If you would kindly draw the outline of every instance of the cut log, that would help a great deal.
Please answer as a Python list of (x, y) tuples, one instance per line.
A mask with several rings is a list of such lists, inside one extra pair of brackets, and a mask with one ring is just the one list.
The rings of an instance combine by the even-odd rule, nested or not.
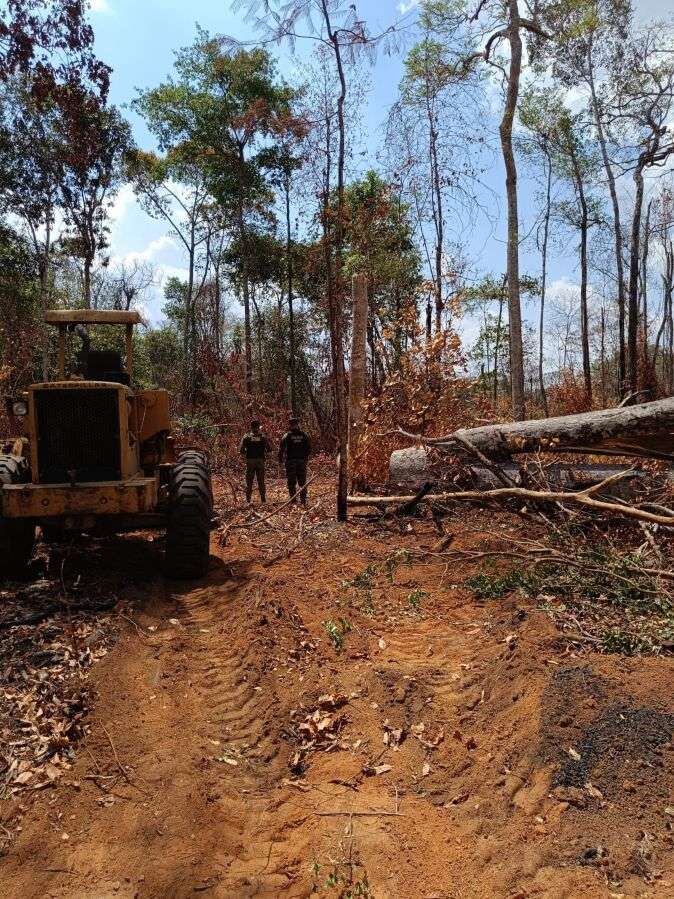
[[(416, 439), (429, 446), (434, 446), (459, 455), (471, 455), (464, 446), (467, 440), (475, 450), (492, 460), (507, 460), (514, 454), (540, 452), (559, 452), (638, 456), (674, 460), (674, 397), (628, 407), (621, 407), (573, 415), (519, 422), (502, 423), (461, 430), (440, 438)], [(421, 474), (424, 468), (419, 447), (398, 452), (409, 452), (409, 470)], [(399, 468), (405, 457), (397, 456), (394, 467)]]
[(389, 479), (391, 483), (402, 486), (420, 484), (426, 481), (429, 475), (429, 454), (426, 448), (422, 446), (415, 446), (394, 451), (390, 456), (389, 467)]
[[(667, 399), (626, 407), (621, 407), (573, 415), (544, 419), (484, 426), (472, 429), (462, 429), (456, 433), (469, 441), (473, 446), (491, 459), (506, 459), (516, 453), (545, 452), (587, 452), (602, 453), (606, 451), (626, 455), (662, 456), (674, 460), (674, 398)], [(445, 439), (432, 442), (437, 445), (456, 445), (452, 434)], [(456, 451), (463, 451), (459, 443)]]

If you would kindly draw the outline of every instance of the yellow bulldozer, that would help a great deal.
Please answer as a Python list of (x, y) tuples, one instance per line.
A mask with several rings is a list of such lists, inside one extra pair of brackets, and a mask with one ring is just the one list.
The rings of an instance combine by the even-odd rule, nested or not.
[[(178, 578), (201, 577), (208, 569), (210, 534), (213, 524), (213, 495), (207, 454), (194, 448), (177, 453), (171, 430), (167, 390), (133, 390), (133, 328), (142, 321), (138, 311), (86, 310), (48, 310), (44, 321), (58, 328), (58, 379), (32, 385), (18, 396), (6, 398), (7, 411), (19, 434), (4, 445), (0, 460), (0, 578), (17, 577), (31, 560), (38, 526), (48, 541), (71, 533), (108, 534), (149, 529), (166, 530), (164, 565), (166, 576)], [(124, 350), (91, 349), (89, 326), (117, 326), (125, 328)], [(79, 351), (72, 353), (72, 340), (81, 341)]]

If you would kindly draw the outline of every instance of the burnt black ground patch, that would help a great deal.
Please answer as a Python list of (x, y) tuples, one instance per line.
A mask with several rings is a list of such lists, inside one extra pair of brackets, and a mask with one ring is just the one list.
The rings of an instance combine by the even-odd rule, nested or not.
[(581, 787), (591, 781), (608, 798), (629, 788), (632, 783), (650, 787), (656, 792), (664, 764), (662, 747), (670, 742), (674, 733), (674, 716), (648, 707), (631, 707), (624, 705), (617, 705), (608, 709), (586, 728), (579, 744), (574, 749), (580, 759), (567, 755), (553, 782), (556, 786)]

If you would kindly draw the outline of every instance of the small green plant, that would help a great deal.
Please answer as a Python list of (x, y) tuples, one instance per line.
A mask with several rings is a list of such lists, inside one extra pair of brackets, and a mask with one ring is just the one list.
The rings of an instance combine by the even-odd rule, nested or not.
[(653, 641), (646, 636), (634, 635), (616, 628), (608, 631), (602, 635), (600, 646), (601, 650), (606, 653), (619, 653), (625, 655), (632, 655), (643, 652), (651, 652), (654, 647)]
[(338, 891), (338, 899), (374, 899), (374, 895), (371, 890), (367, 874), (363, 873), (357, 880), (353, 880), (353, 871), (350, 878), (342, 874), (341, 875), (336, 868), (327, 875), (325, 882), (325, 890)]
[(344, 590), (350, 589), (361, 590), (371, 590), (375, 585), (375, 580), (377, 572), (377, 567), (373, 564), (369, 564), (364, 570), (349, 580), (343, 580), (341, 586)]
[(420, 589), (416, 589), (409, 593), (407, 599), (408, 603), (413, 610), (417, 612), (420, 610), (422, 600), (429, 595), (427, 592)]
[(344, 645), (346, 636), (351, 629), (350, 623), (345, 618), (341, 617), (336, 621), (328, 619), (323, 622), (323, 626), (337, 653), (342, 651)]
[(396, 569), (399, 565), (405, 564), (408, 565), (412, 563), (412, 557), (408, 550), (403, 549), (399, 549), (385, 558), (383, 566), (388, 576), (390, 582), (393, 583)]
[(535, 594), (540, 589), (541, 581), (534, 573), (512, 570), (501, 574), (478, 574), (467, 578), (464, 582), (467, 587), (472, 590), (476, 597), (481, 600), (499, 598), (517, 589), (521, 590), (528, 595)]

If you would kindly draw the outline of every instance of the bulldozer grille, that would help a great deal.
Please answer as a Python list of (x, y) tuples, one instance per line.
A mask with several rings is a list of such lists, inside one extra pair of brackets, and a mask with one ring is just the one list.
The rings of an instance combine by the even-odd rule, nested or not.
[(35, 416), (37, 432), (38, 479), (42, 483), (60, 483), (117, 480), (121, 478), (121, 459), (118, 393), (115, 389), (90, 389), (44, 390), (35, 392)]

